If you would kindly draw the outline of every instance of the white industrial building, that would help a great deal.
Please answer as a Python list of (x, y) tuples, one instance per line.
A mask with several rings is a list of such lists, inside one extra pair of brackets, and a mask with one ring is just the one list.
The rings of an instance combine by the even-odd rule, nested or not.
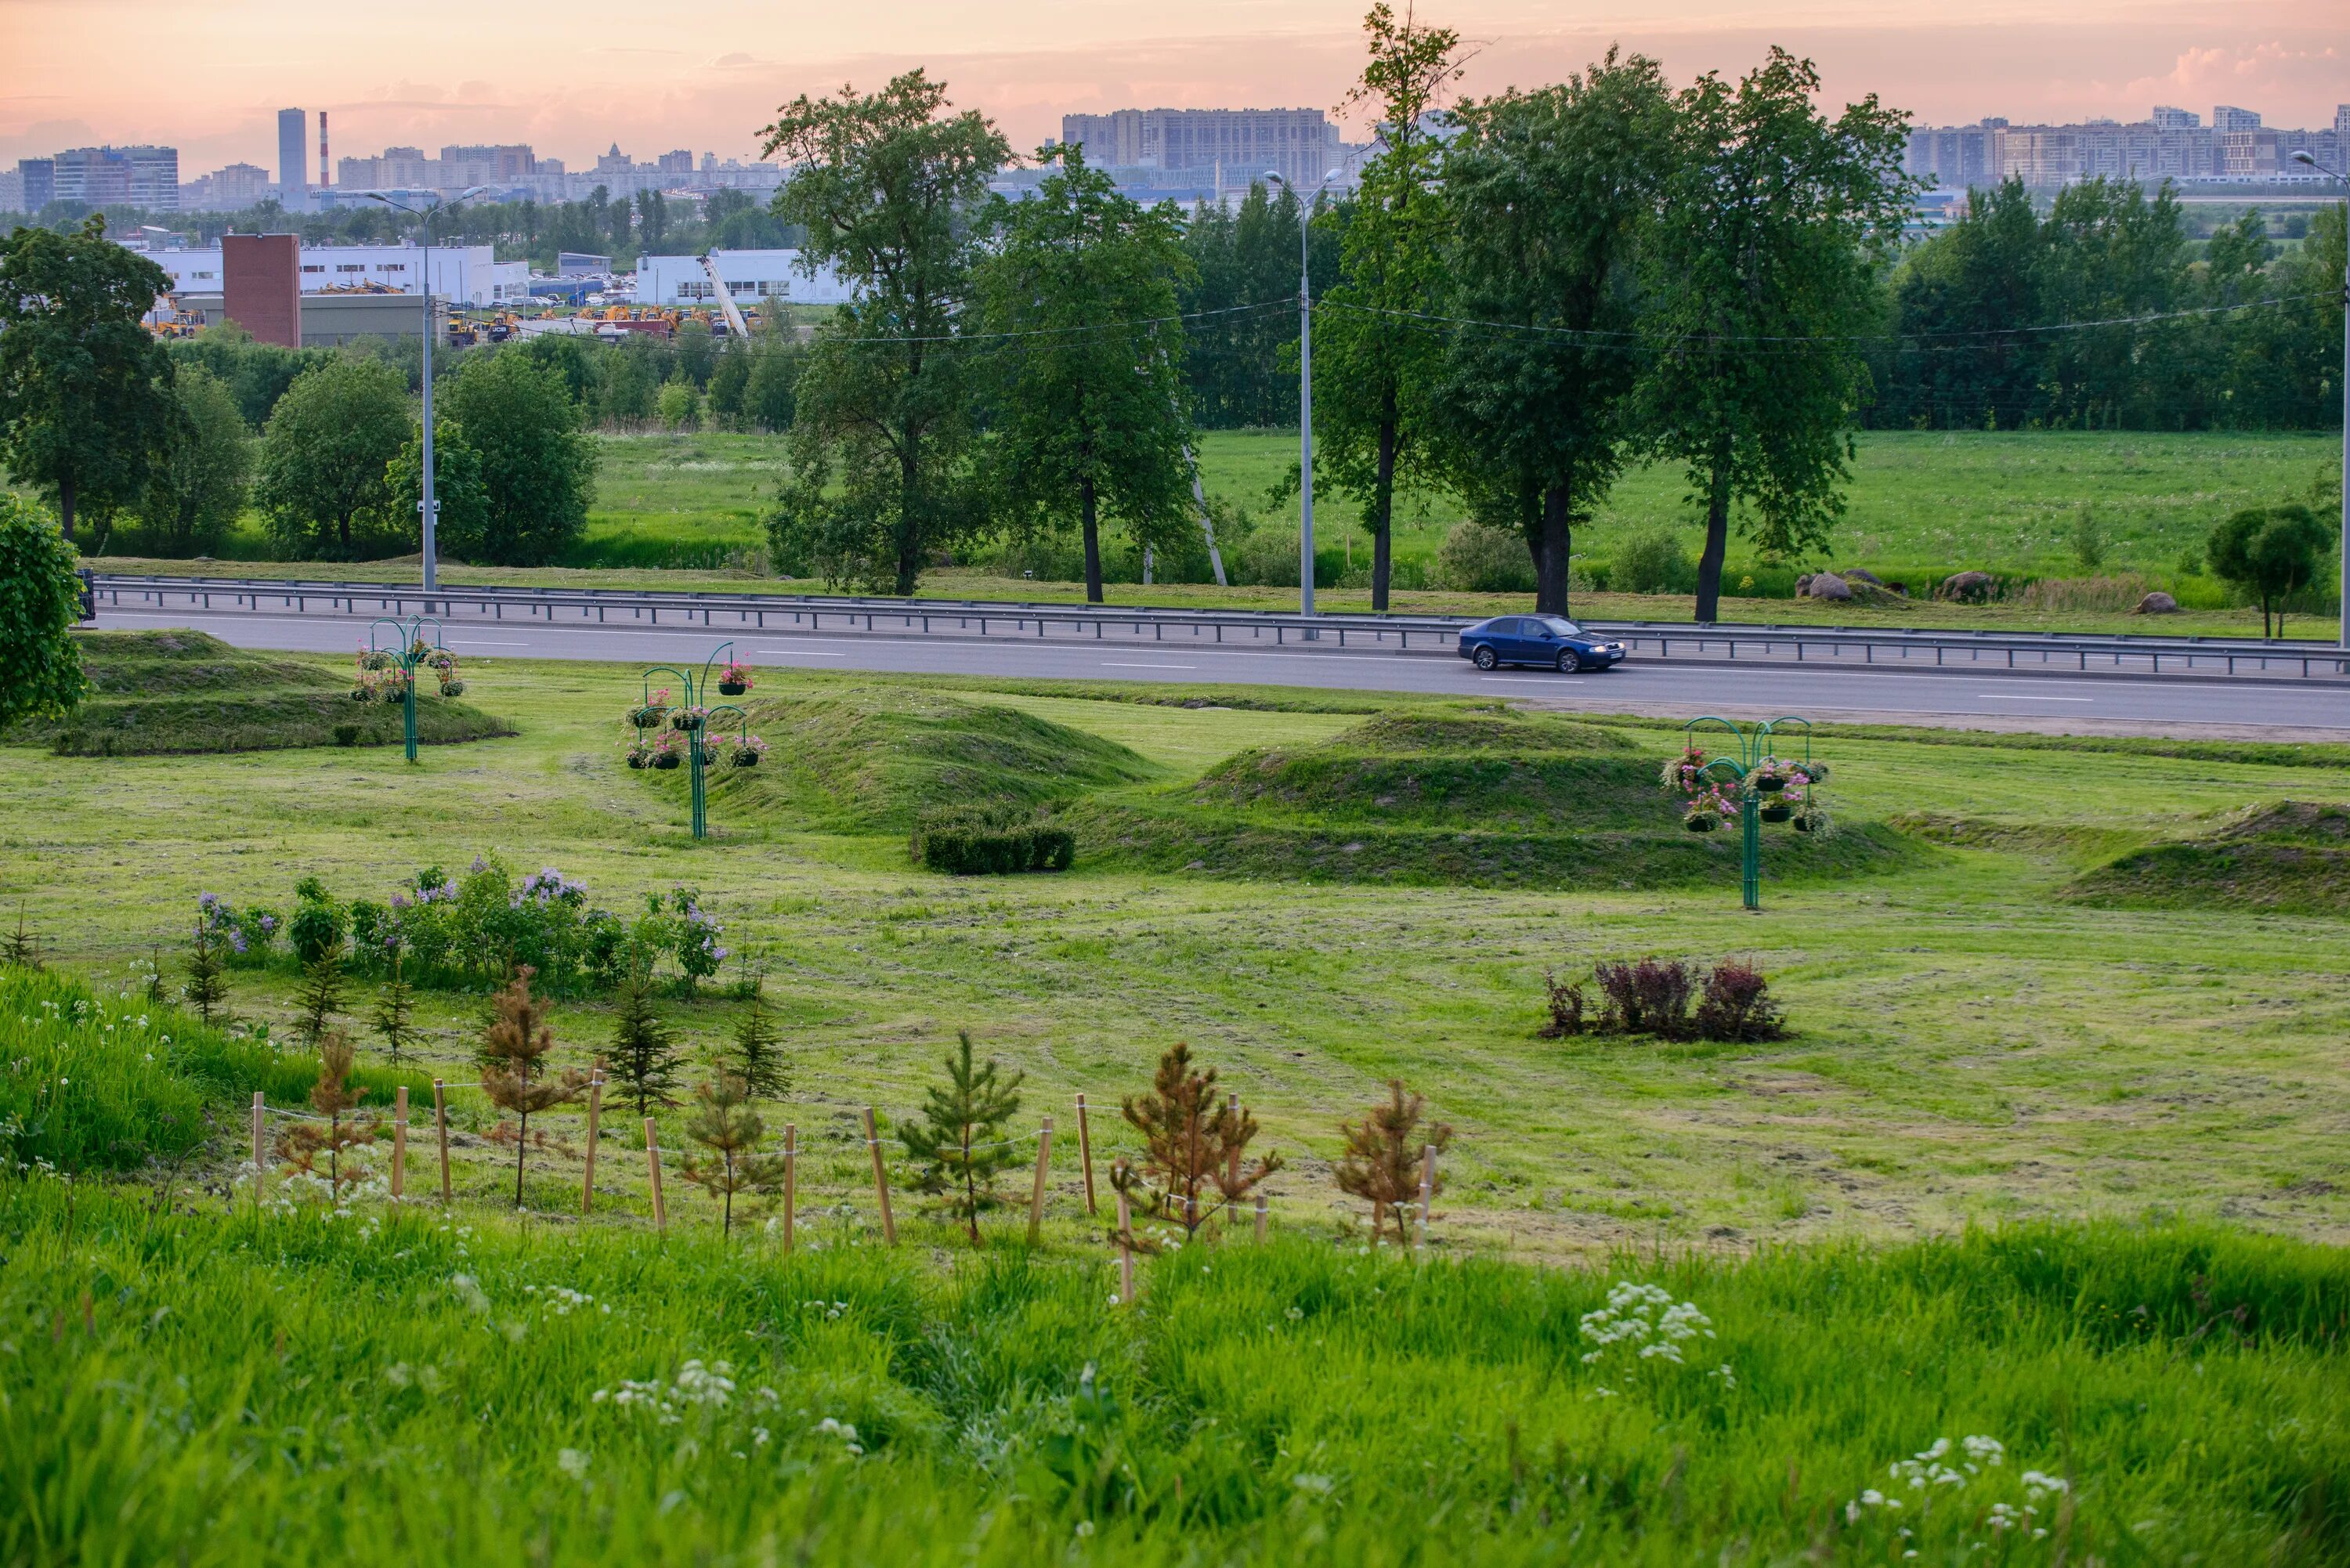
[[(302, 246), (299, 252), (299, 287), (304, 295), (374, 285), (399, 293), (416, 293), (421, 278), (423, 251), (405, 244), (382, 245)], [(431, 250), (432, 292), (460, 306), (489, 307), (528, 299), (528, 263), (495, 261), (493, 246), (484, 245), (436, 245)], [(143, 253), (170, 276), (173, 294), (213, 294), (223, 289), (223, 254), (217, 246), (206, 249), (154, 249)]]
[[(798, 249), (712, 251), (709, 255), (737, 305), (776, 301), (807, 305), (838, 305), (849, 301), (850, 288), (827, 268), (817, 266), (813, 278), (800, 269)], [(715, 291), (702, 258), (697, 256), (642, 256), (635, 276), (635, 302), (645, 306), (689, 307), (712, 304)]]

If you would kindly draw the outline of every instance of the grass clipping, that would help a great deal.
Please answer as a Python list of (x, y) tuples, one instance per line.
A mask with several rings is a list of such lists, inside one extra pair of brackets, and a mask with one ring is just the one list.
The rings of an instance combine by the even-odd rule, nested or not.
[[(0, 737), (16, 743), (47, 744), (57, 754), (88, 756), (214, 753), (334, 745), (378, 746), (400, 743), (403, 722), (399, 705), (351, 701), (349, 680), (310, 661), (238, 649), (198, 631), (95, 631), (76, 634), (91, 689), (81, 703), (63, 719), (23, 722)], [(514, 726), (464, 703), (421, 690), (417, 701), (418, 739), (424, 744), (450, 743), (514, 734)]]

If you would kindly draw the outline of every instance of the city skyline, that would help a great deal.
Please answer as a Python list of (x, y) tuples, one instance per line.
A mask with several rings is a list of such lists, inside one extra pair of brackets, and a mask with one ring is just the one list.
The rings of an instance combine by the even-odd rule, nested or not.
[[(276, 111), (291, 105), (331, 113), (338, 153), (370, 154), (399, 145), (525, 141), (578, 168), (615, 141), (641, 159), (681, 146), (746, 158), (777, 102), (924, 64), (948, 83), (957, 104), (988, 112), (1024, 152), (1057, 133), (1062, 114), (1132, 108), (1336, 108), (1359, 65), (1360, 0), (1299, 0), (1275, 29), (1236, 0), (1196, 0), (1180, 34), (1159, 14), (1139, 22), (1066, 1), (901, 0), (877, 17), (717, 0), (696, 15), (712, 26), (691, 36), (648, 32), (600, 0), (567, 15), (563, 38), (498, 39), (493, 51), (452, 49), (475, 14), (430, 0), (417, 21), (389, 30), (378, 17), (343, 18), (263, 0), (231, 5), (182, 47), (121, 57), (103, 73), (87, 68), (125, 25), (169, 16), (154, 0), (124, 0), (101, 11), (20, 3), (0, 10), (0, 162), (83, 145), (162, 142), (181, 148), (183, 176), (240, 161), (276, 167)], [(1921, 5), (1826, 0), (1767, 22), (1715, 0), (1681, 0), (1646, 10), (1638, 26), (1612, 26), (1595, 6), (1475, 0), (1422, 8), (1422, 19), (1456, 26), (1480, 45), (1462, 87), (1472, 95), (1559, 78), (1617, 43), (1657, 56), (1678, 82), (1713, 67), (1735, 74), (1775, 42), (1819, 61), (1831, 101), (1875, 93), (1928, 124), (1963, 124), (1994, 114), (2021, 122), (2139, 118), (2152, 103), (2255, 107), (2272, 126), (2325, 125), (2350, 90), (2350, 30), (2327, 5), (2287, 0), (2244, 22), (2187, 6), (2090, 3), (2054, 24), (2028, 7), (1973, 12), (1962, 26)]]

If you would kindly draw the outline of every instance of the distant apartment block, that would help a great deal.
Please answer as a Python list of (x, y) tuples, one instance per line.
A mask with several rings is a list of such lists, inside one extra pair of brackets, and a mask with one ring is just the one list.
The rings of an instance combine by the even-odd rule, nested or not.
[[(1311, 192), (1331, 169), (1340, 171), (1339, 184), (1350, 183), (1362, 152), (1343, 143), (1337, 128), (1317, 109), (1153, 109), (1064, 116), (1062, 142), (1083, 145), (1088, 163), (1118, 173), (1121, 183), (1145, 182), (1160, 186), (1243, 190), (1273, 171), (1304, 191)], [(1159, 179), (1139, 182), (1124, 171), (1152, 171)]]
[(285, 109), (278, 112), (278, 183), (280, 199), (286, 207), (298, 209), (306, 205), (309, 188), (306, 170), (307, 144), (307, 113), (300, 109)]
[(2012, 178), (2034, 188), (2053, 188), (2099, 178), (2148, 182), (2295, 183), (2322, 178), (2293, 161), (2292, 153), (2302, 149), (2338, 169), (2350, 152), (2350, 105), (2338, 107), (2333, 129), (2308, 131), (2265, 128), (2254, 112), (2222, 105), (2214, 109), (2208, 127), (2191, 111), (2159, 106), (2144, 120), (2126, 124), (2100, 119), (2073, 124), (2017, 126), (2003, 119), (1986, 119), (1974, 127), (1918, 128), (1910, 135), (1906, 169), (1945, 190), (1961, 190)]
[(273, 192), (268, 171), (258, 165), (238, 161), (182, 185), (181, 211), (237, 212), (257, 205)]

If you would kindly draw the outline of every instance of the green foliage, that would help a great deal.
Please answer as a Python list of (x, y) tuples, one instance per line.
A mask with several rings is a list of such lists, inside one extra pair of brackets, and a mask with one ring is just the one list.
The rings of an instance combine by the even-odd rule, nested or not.
[(82, 701), (87, 687), (81, 654), (72, 629), (80, 615), (76, 552), (53, 519), (32, 502), (11, 493), (0, 493), (0, 729), (26, 721), (62, 718)]
[(661, 386), (656, 400), (656, 414), (661, 428), (674, 431), (691, 431), (701, 427), (701, 398), (691, 382), (682, 379), (673, 379)]
[(108, 240), (104, 217), (94, 215), (70, 234), (21, 226), (0, 239), (0, 461), (16, 477), (55, 496), (68, 541), (86, 513), (96, 547), (102, 550), (116, 510), (137, 504), (148, 489), (152, 465), (172, 438), (172, 363), (140, 320), (170, 281), (153, 262)]
[(2350, 917), (2350, 805), (2287, 800), (2259, 806), (2210, 832), (2134, 849), (2085, 873), (2068, 887), (2068, 895), (2086, 903), (2120, 907), (2189, 909), (2226, 909), (2334, 918)]
[(639, 1117), (650, 1115), (653, 1107), (676, 1105), (674, 1093), (683, 1064), (683, 1049), (655, 1007), (650, 954), (632, 953), (623, 961), (614, 994), (614, 1033), (610, 1053), (611, 1073), (625, 1086)]
[[(1145, 1141), (1139, 1159), (1118, 1158), (1113, 1167), (1112, 1185), (1128, 1197), (1134, 1213), (1182, 1226), (1187, 1239), (1193, 1238), (1220, 1208), (1232, 1208), (1284, 1165), (1277, 1153), (1269, 1152), (1251, 1162), (1246, 1151), (1259, 1129), (1253, 1115), (1217, 1090), (1217, 1069), (1196, 1070), (1187, 1044), (1178, 1042), (1161, 1056), (1151, 1092), (1122, 1100), (1123, 1118)], [(1130, 1229), (1118, 1237), (1126, 1245), (1150, 1251)]]
[(772, 557), (785, 569), (909, 595), (931, 553), (979, 529), (986, 515), (970, 463), (972, 422), (967, 358), (931, 342), (969, 329), (966, 311), (983, 223), (972, 220), (990, 178), (1010, 157), (1005, 140), (976, 111), (948, 115), (944, 89), (918, 70), (898, 77), (875, 96), (794, 100), (764, 132), (763, 156), (781, 155), (790, 173), (774, 203), (777, 216), (806, 228), (806, 258), (827, 266), (858, 293), (822, 327), (795, 389), (791, 475), (769, 524)]
[(515, 1206), (521, 1209), (530, 1115), (579, 1100), (587, 1086), (585, 1075), (576, 1069), (556, 1070), (546, 1059), (556, 1045), (546, 1003), (531, 995), (532, 970), (525, 966), (492, 999), (493, 1019), (484, 1037), (482, 1089), (494, 1104), (517, 1117)]
[[(1183, 242), (1191, 263), (1180, 297), (1183, 311), (1204, 317), (1186, 331), (1191, 421), (1202, 429), (1294, 430), (1298, 421), (1298, 381), (1293, 358), (1284, 368), (1282, 350), (1295, 342), (1301, 207), (1297, 195), (1284, 185), (1274, 196), (1252, 171), (1227, 171), (1235, 183), (1249, 182), (1236, 209), (1201, 202), (1187, 218)], [(1309, 268), (1316, 298), (1327, 293), (1338, 275), (1338, 234), (1327, 225), (1315, 225), (1308, 235)]]
[(248, 430), (232, 390), (198, 364), (180, 370), (172, 392), (178, 410), (170, 434), (154, 462), (148, 489), (137, 506), (135, 535), (127, 543), (146, 553), (172, 558), (218, 553), (245, 506), (252, 466)]
[(737, 1074), (723, 1073), (697, 1088), (694, 1110), (686, 1127), (689, 1138), (709, 1152), (707, 1157), (689, 1157), (681, 1165), (681, 1175), (724, 1202), (723, 1233), (731, 1235), (732, 1199), (737, 1192), (764, 1193), (780, 1186), (784, 1178), (784, 1161), (757, 1152), (764, 1133), (763, 1120), (750, 1105), (751, 1090), (746, 1081)]
[(249, 434), (260, 432), (277, 402), (299, 374), (335, 358), (335, 350), (325, 348), (300, 349), (257, 342), (235, 324), (224, 322), (207, 327), (192, 338), (172, 339), (165, 348), (182, 377), (199, 370), (222, 384), (230, 393)]
[[(438, 507), (435, 537), (436, 556), (444, 563), (483, 563), (488, 560), (489, 514), (481, 452), (455, 420), (445, 400), (436, 406), (434, 424), (434, 498)], [(421, 421), (417, 431), (408, 439), (388, 471), (393, 515), (421, 518), (423, 464)]]
[(544, 565), (560, 558), (584, 531), (598, 459), (596, 445), (580, 429), (580, 420), (561, 375), (516, 354), (500, 352), (467, 359), (439, 394), (439, 401), (463, 432), (463, 440), (478, 456), (482, 501), (481, 538), (462, 540), (469, 552), (463, 558), (493, 565)]
[[(2206, 546), (2211, 572), (2259, 600), (2263, 612), (2263, 636), (2283, 634), (2281, 600), (2314, 581), (2335, 545), (2335, 530), (2300, 504), (2288, 504), (2264, 508), (2249, 508), (2233, 514), (2214, 529)], [(2272, 607), (2276, 611), (2272, 628)]]
[(1176, 543), (1191, 531), (1189, 426), (1182, 410), (1177, 281), (1188, 265), (1173, 208), (1144, 209), (1120, 193), (1107, 172), (1087, 166), (1081, 145), (1040, 149), (1039, 161), (1059, 161), (1031, 198), (1007, 206), (999, 243), (978, 270), (977, 303), (984, 330), (1017, 340), (994, 358), (990, 392), (996, 414), (988, 456), (1005, 510), (998, 521), (1016, 533), (1078, 530), (1088, 602), (1102, 602), (1101, 519), (1123, 524), (1138, 551)]
[(390, 971), (380, 989), (372, 1023), (385, 1045), (389, 1062), (397, 1066), (403, 1047), (414, 1038), (415, 1031), (412, 1020), (414, 988), (405, 978), (405, 954), (395, 942), (392, 948)]
[(1612, 591), (1637, 593), (1690, 592), (1696, 583), (1697, 572), (1684, 554), (1679, 541), (1667, 530), (1652, 528), (1632, 534), (1618, 546), (1612, 562), (1607, 583)]
[(331, 1028), (331, 1019), (344, 1012), (345, 992), (344, 963), (339, 949), (322, 950), (302, 964), (303, 979), (296, 993), (296, 1035), (311, 1050), (318, 1050)]
[(193, 923), (186, 961), (187, 978), (182, 989), (182, 999), (195, 1012), (200, 1021), (208, 1026), (215, 1023), (215, 1013), (224, 1013), (228, 992), (220, 936), (211, 922), (200, 918)]
[(1502, 593), (1532, 592), (1535, 586), (1535, 572), (1520, 532), (1471, 520), (1455, 524), (1447, 534), (1436, 558), (1435, 586), (1464, 592)]
[(916, 1190), (941, 1199), (942, 1211), (965, 1222), (973, 1246), (982, 1243), (978, 1218), (1003, 1203), (993, 1189), (998, 1176), (1022, 1163), (1021, 1150), (1006, 1136), (1006, 1125), (1020, 1108), (1018, 1088), (1025, 1075), (1016, 1069), (1004, 1075), (993, 1057), (976, 1064), (970, 1032), (958, 1031), (958, 1052), (946, 1059), (947, 1084), (928, 1089), (920, 1122), (908, 1122), (899, 1131), (910, 1158), (919, 1163)]
[(255, 497), (276, 543), (296, 557), (358, 558), (362, 550), (415, 539), (415, 519), (396, 515), (392, 472), (414, 422), (404, 382), (399, 371), (380, 359), (345, 355), (303, 372), (276, 406), (264, 433)]
[[(1450, 1146), (1453, 1129), (1447, 1124), (1426, 1121), (1423, 1096), (1407, 1093), (1400, 1079), (1389, 1081), (1390, 1100), (1368, 1108), (1358, 1121), (1340, 1124), (1346, 1152), (1333, 1167), (1333, 1179), (1343, 1192), (1372, 1204), (1372, 1232), (1377, 1238), (1391, 1220), (1398, 1246), (1409, 1244), (1408, 1215), (1417, 1196), (1427, 1149), (1441, 1152)], [(1433, 1172), (1428, 1195), (1431, 1199), (1442, 1190), (1444, 1174), (1440, 1167)]]
[(287, 923), (287, 939), (296, 962), (307, 967), (328, 956), (341, 959), (348, 926), (343, 909), (328, 898), (316, 878), (305, 878), (296, 889), (297, 900), (296, 911)]
[(793, 1074), (764, 993), (763, 971), (755, 968), (747, 971), (748, 1005), (738, 1023), (733, 1039), (733, 1065), (753, 1096), (778, 1099), (790, 1090)]
[(998, 875), (1067, 869), (1075, 860), (1075, 837), (1066, 828), (1026, 819), (1016, 809), (950, 807), (924, 813), (918, 822), (910, 840), (911, 857), (930, 870), (953, 875)]
[(2091, 506), (2085, 504), (2076, 510), (2070, 532), (2070, 544), (2074, 559), (2083, 569), (2094, 572), (2103, 566), (2106, 558), (2109, 542), (2106, 529)]

